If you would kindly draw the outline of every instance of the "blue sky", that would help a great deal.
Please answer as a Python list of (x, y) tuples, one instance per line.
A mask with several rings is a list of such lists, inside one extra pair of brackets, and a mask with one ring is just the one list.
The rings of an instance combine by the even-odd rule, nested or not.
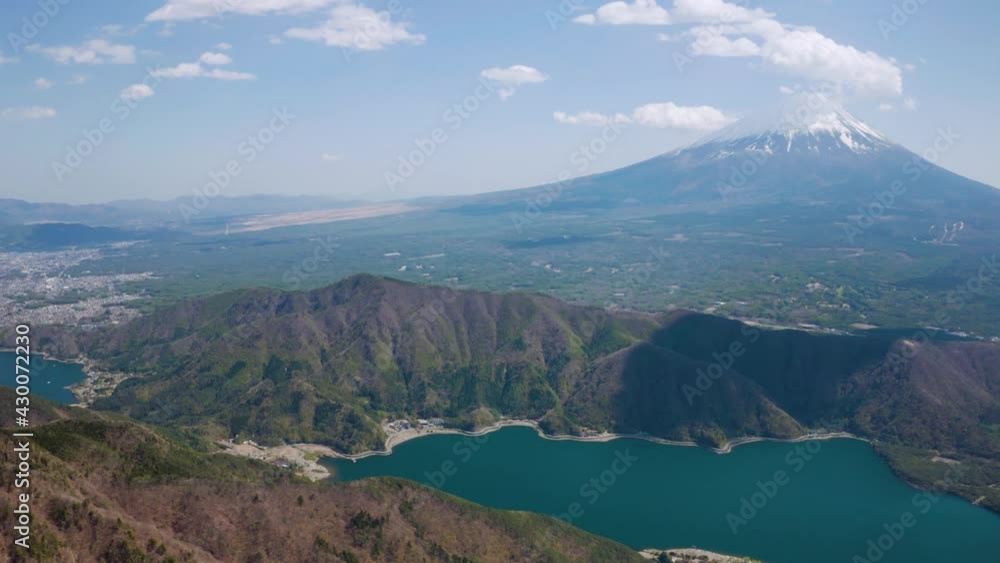
[(72, 202), (188, 196), (235, 159), (241, 165), (224, 194), (282, 193), (383, 200), (434, 194), (459, 194), (530, 186), (556, 180), (563, 170), (582, 173), (569, 157), (611, 123), (623, 133), (590, 162), (585, 174), (612, 169), (676, 148), (740, 116), (778, 102), (787, 90), (832, 88), (850, 111), (916, 152), (931, 144), (939, 128), (951, 128), (960, 138), (939, 164), (975, 179), (1000, 187), (997, 96), (1000, 80), (999, 6), (990, 2), (800, 0), (796, 1), (638, 0), (611, 3), (576, 0), (388, 0), (157, 0), (101, 2), (18, 0), (0, 5), (4, 41), (0, 42), (0, 116), (2, 184), (0, 197)]

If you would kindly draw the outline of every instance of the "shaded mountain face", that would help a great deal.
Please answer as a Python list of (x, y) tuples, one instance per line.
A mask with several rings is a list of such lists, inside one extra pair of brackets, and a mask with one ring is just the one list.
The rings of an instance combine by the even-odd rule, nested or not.
[[(318, 442), (351, 452), (382, 448), (382, 419), (440, 417), (465, 428), (489, 424), (501, 416), (536, 419), (550, 434), (592, 431), (638, 432), (718, 446), (741, 436), (796, 437), (809, 428), (843, 429), (890, 444), (947, 452), (985, 465), (984, 474), (999, 470), (1000, 374), (990, 367), (1000, 356), (1000, 346), (987, 343), (916, 341), (883, 334), (851, 336), (768, 329), (708, 315), (679, 311), (653, 316), (574, 306), (534, 294), (497, 294), (422, 286), (362, 274), (313, 292), (242, 291), (174, 306), (107, 333), (90, 334), (76, 343), (84, 353), (113, 369), (139, 374), (94, 407), (121, 411), (145, 421), (196, 430), (214, 438), (251, 438), (261, 443)], [(37, 338), (41, 350), (58, 354), (67, 342)]]

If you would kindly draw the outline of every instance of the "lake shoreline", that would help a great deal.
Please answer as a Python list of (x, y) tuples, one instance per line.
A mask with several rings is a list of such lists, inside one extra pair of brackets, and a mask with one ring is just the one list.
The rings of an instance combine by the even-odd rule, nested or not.
[(844, 432), (835, 432), (807, 434), (794, 438), (744, 437), (735, 439), (720, 448), (708, 447), (694, 442), (669, 440), (645, 434), (619, 434), (606, 432), (588, 436), (557, 434), (546, 434), (536, 421), (528, 419), (505, 419), (486, 427), (471, 431), (454, 428), (435, 427), (415, 428), (389, 433), (382, 450), (371, 450), (354, 454), (345, 454), (325, 445), (304, 443), (269, 446), (245, 443), (237, 445), (226, 442), (218, 442), (224, 453), (263, 460), (273, 463), (279, 460), (286, 460), (298, 469), (299, 474), (313, 481), (317, 481), (331, 477), (330, 471), (320, 463), (315, 456), (349, 460), (353, 462), (369, 457), (391, 455), (398, 445), (420, 438), (435, 435), (452, 435), (470, 437), (480, 437), (509, 427), (526, 427), (534, 429), (541, 439), (556, 441), (570, 441), (602, 443), (620, 439), (638, 439), (662, 445), (702, 448), (721, 455), (731, 453), (737, 446), (760, 442), (797, 443), (813, 440), (850, 439), (871, 443), (870, 440)]
[[(40, 355), (46, 362), (50, 361), (65, 364), (77, 364), (81, 366), (81, 370), (84, 375), (82, 380), (63, 387), (72, 393), (77, 402), (66, 405), (82, 408), (88, 408), (96, 399), (109, 396), (120, 383), (138, 375), (108, 371), (101, 368), (97, 361), (84, 356), (68, 359), (61, 359), (42, 352), (32, 352), (31, 355)], [(15, 348), (0, 348), (0, 352), (17, 353)]]
[(375, 455), (384, 456), (391, 454), (395, 446), (422, 437), (441, 434), (448, 434), (477, 437), (509, 427), (529, 427), (534, 429), (539, 437), (548, 440), (559, 441), (564, 440), (601, 443), (621, 439), (636, 439), (664, 445), (703, 448), (721, 455), (731, 453), (736, 447), (751, 443), (766, 441), (785, 443), (795, 443), (814, 440), (839, 439), (837, 438), (854, 439), (870, 443), (870, 440), (845, 432), (836, 432), (808, 434), (793, 438), (778, 438), (751, 436), (734, 439), (721, 447), (710, 447), (695, 442), (670, 440), (646, 434), (625, 434), (604, 432), (599, 434), (584, 436), (545, 433), (536, 421), (528, 419), (504, 419), (492, 425), (472, 431), (468, 431), (454, 428), (432, 428), (404, 430), (390, 434), (385, 443), (385, 450), (371, 450), (355, 454), (345, 454), (332, 450), (336, 455), (328, 456), (355, 461)]
[(759, 561), (748, 557), (738, 556), (692, 547), (688, 548), (680, 548), (660, 549), (648, 548), (639, 550), (639, 555), (646, 559), (655, 560), (662, 553), (667, 553), (672, 559), (683, 557), (683, 561), (695, 560), (704, 563), (744, 563), (755, 562), (759, 563)]

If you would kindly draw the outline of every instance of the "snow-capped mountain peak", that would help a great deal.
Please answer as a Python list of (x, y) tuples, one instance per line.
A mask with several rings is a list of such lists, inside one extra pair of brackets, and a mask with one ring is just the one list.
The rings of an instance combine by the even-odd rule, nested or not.
[(773, 153), (792, 153), (803, 152), (824, 153), (846, 151), (861, 153), (873, 152), (892, 146), (891, 141), (884, 135), (853, 116), (838, 104), (823, 96), (805, 95), (790, 96), (779, 108), (749, 116), (703, 138), (690, 147), (714, 147), (718, 152), (718, 156), (725, 156), (745, 150)]

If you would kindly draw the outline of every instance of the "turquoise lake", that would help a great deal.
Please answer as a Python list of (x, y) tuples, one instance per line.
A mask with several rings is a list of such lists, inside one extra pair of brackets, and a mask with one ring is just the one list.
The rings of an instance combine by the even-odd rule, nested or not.
[(877, 560), (881, 563), (960, 562), (1000, 562), (1000, 517), (954, 496), (920, 492), (898, 479), (867, 443), (848, 439), (794, 443), (761, 442), (744, 445), (723, 456), (701, 448), (662, 445), (635, 439), (621, 439), (603, 443), (544, 440), (531, 428), (511, 427), (477, 438), (454, 435), (434, 435), (403, 443), (389, 456), (373, 456), (357, 461), (325, 459), (334, 479), (348, 481), (374, 476), (392, 475), (412, 479), (484, 505), (504, 509), (528, 510), (562, 517), (580, 528), (636, 548), (697, 547), (758, 558), (771, 563), (852, 563)]
[[(63, 404), (75, 404), (77, 400), (70, 390), (65, 387), (84, 381), (85, 377), (82, 365), (74, 363), (67, 363), (50, 360), (36, 354), (31, 356), (31, 363), (30, 367), (31, 381), (29, 386), (32, 393)], [(16, 387), (15, 378), (15, 352), (0, 352), (0, 362), (4, 375), (0, 384), (10, 387)]]

